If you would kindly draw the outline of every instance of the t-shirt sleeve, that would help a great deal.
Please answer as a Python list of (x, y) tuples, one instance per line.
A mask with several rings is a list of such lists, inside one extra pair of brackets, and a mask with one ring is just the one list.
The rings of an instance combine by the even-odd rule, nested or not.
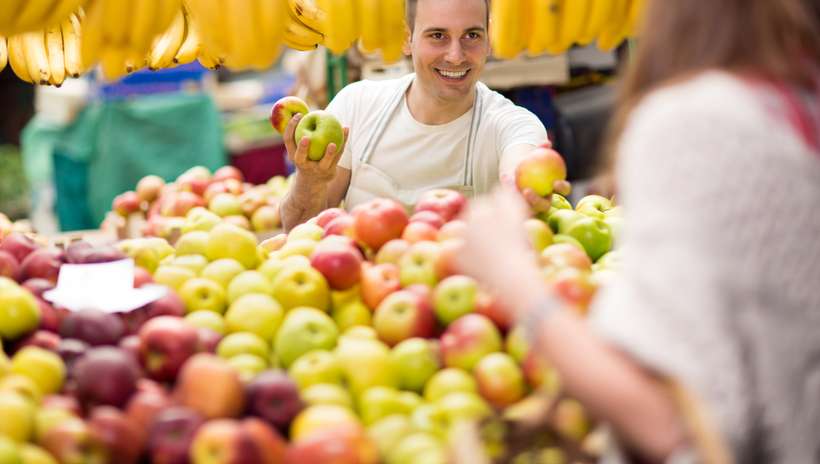
[(518, 163), (521, 155), (527, 151), (510, 149), (522, 145), (530, 145), (535, 146), (540, 145), (548, 141), (548, 137), (545, 127), (535, 115), (524, 108), (514, 105), (510, 105), (496, 116), (496, 149), (499, 154), (501, 171), (502, 175), (506, 172), (511, 172)]
[[(326, 110), (338, 118), (343, 127), (349, 127), (352, 133), (354, 127), (356, 126), (355, 122), (356, 106), (357, 101), (356, 94), (358, 93), (356, 84), (352, 84), (343, 88), (334, 98), (327, 107)], [(350, 170), (352, 165), (352, 151), (351, 144), (346, 144), (344, 152), (337, 165)]]

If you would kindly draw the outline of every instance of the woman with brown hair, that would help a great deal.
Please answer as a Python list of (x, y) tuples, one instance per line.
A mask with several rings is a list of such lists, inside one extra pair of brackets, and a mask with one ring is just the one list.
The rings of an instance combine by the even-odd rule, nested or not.
[[(505, 191), (471, 206), (461, 267), (503, 298), (538, 349), (561, 374), (565, 388), (595, 415), (610, 424), (626, 450), (643, 460), (668, 463), (679, 457), (745, 463), (820, 463), (820, 290), (820, 161), (820, 3), (815, 0), (650, 0), (637, 52), (621, 84), (620, 107), (612, 128), (613, 169), (626, 222), (621, 273), (595, 298), (589, 323), (559, 306), (548, 293), (519, 226), (527, 209), (517, 196)], [(681, 390), (703, 406), (709, 417), (693, 417), (681, 401)], [(699, 434), (712, 423), (712, 434)]]

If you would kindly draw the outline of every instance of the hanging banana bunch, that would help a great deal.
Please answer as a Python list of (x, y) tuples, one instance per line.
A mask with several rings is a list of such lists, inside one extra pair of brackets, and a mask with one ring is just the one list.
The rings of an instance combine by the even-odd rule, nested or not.
[(524, 48), (527, 43), (527, 27), (521, 27), (527, 23), (527, 6), (530, 0), (510, 0), (506, 1), (495, 1), (491, 2), (490, 20), (492, 25), (492, 31), (490, 35), (494, 56), (503, 59), (511, 59), (516, 57)]
[(325, 37), (324, 44), (329, 50), (338, 55), (343, 54), (359, 37), (358, 17), (356, 13), (356, 4), (355, 0), (317, 0), (316, 4), (320, 10), (325, 11), (327, 20), (323, 30)]
[(394, 63), (403, 57), (403, 46), (406, 38), (407, 28), (405, 21), (405, 0), (356, 0), (357, 23), (360, 30), (358, 44), (359, 50), (366, 54), (374, 54), (381, 52), (382, 61), (386, 63)]
[(0, 71), (5, 67), (7, 60), (11, 65), (13, 72), (22, 80), (33, 84), (61, 86), (67, 77), (79, 77), (81, 72), (80, 43), (80, 24), (77, 15), (73, 13), (60, 24), (38, 31), (31, 31), (13, 36), (6, 39), (0, 37)]
[(266, 69), (273, 64), (281, 52), (283, 42), (287, 43), (289, 18), (287, 0), (185, 0), (186, 7), (192, 20), (200, 44), (198, 57), (203, 66), (214, 69), (224, 65), (233, 70)]
[(597, 47), (603, 51), (610, 51), (614, 49), (627, 38), (629, 23), (629, 11), (634, 0), (612, 0), (615, 5), (612, 15), (597, 38)]
[(84, 4), (87, 0), (3, 0), (0, 10), (0, 35), (8, 36), (45, 29), (51, 27), (57, 27), (74, 12)]
[(0, 36), (0, 73), (4, 70), (7, 65), (8, 61), (8, 55), (7, 40), (4, 36)]

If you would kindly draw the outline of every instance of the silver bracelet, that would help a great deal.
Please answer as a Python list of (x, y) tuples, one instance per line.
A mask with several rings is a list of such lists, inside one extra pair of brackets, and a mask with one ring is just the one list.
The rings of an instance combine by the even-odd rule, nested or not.
[(564, 305), (560, 299), (556, 297), (551, 293), (545, 293), (542, 297), (538, 298), (534, 303), (530, 305), (528, 310), (518, 322), (523, 328), (525, 336), (531, 346), (535, 346), (539, 340), (541, 327), (546, 320), (562, 308)]

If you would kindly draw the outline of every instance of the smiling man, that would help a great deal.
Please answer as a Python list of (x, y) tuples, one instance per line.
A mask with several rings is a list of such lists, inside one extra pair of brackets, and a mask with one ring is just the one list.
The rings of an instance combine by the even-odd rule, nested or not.
[(293, 135), (298, 118), (293, 118), (284, 134), (288, 152), (296, 167), (296, 174), (290, 190), (281, 207), (282, 219), (286, 230), (343, 201), (348, 209), (377, 197), (392, 198), (411, 208), (422, 192), (436, 188), (447, 188), (460, 191), (469, 197), (489, 192), (501, 181), (509, 182), (518, 161), (534, 147), (548, 141), (546, 130), (536, 116), (480, 83), (479, 78), (490, 54), (488, 0), (407, 0), (408, 35), (404, 52), (412, 58), (415, 73), (398, 79), (379, 81), (361, 81), (345, 87), (326, 109), (336, 115), (347, 129), (348, 137), (344, 148), (340, 153), (332, 143), (319, 163), (308, 159), (309, 140), (305, 137), (296, 144)]

